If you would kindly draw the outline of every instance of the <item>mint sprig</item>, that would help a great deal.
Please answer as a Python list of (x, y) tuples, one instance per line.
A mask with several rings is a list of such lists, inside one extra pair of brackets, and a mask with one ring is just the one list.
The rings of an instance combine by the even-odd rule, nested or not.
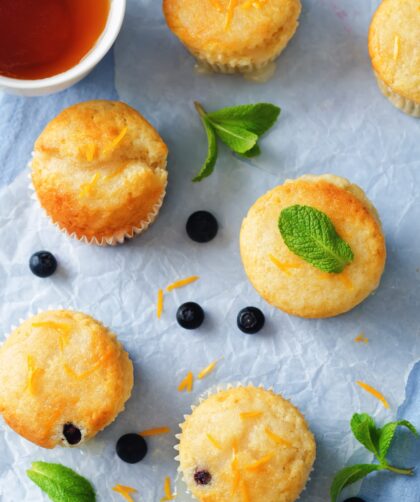
[(353, 253), (349, 245), (338, 235), (334, 226), (329, 217), (324, 213), (310, 206), (295, 205), (287, 208), (283, 209), (280, 215), (278, 226), (283, 239), (289, 250), (310, 264), (324, 272), (331, 273), (339, 273), (343, 271), (346, 265), (353, 261), (354, 257)]
[(44, 491), (53, 502), (96, 502), (96, 497), (94, 489), (88, 480), (81, 476), (71, 469), (60, 464), (41, 462), (33, 462), (31, 468), (27, 472), (28, 477), (40, 488)]
[(386, 459), (387, 454), (395, 435), (396, 429), (400, 426), (406, 427), (416, 436), (418, 436), (416, 429), (411, 423), (405, 420), (397, 421), (386, 424), (381, 428), (377, 427), (372, 417), (365, 413), (360, 414), (354, 414), (350, 423), (352, 431), (356, 439), (368, 450), (374, 454), (379, 464), (358, 464), (344, 468), (336, 474), (333, 480), (330, 491), (331, 502), (336, 502), (339, 495), (345, 487), (362, 479), (372, 472), (377, 471), (385, 470), (403, 475), (414, 475), (413, 468), (400, 468), (390, 465)]
[(274, 125), (281, 111), (279, 107), (268, 103), (261, 103), (237, 106), (224, 108), (214, 112), (207, 113), (199, 102), (195, 102), (194, 105), (200, 117), (207, 135), (208, 143), (207, 157), (198, 174), (193, 179), (194, 182), (200, 181), (206, 177), (210, 176), (214, 169), (217, 159), (218, 150), (217, 147), (217, 137), (231, 150), (241, 156), (249, 158), (259, 155), (261, 152), (258, 142), (261, 136), (266, 132)]

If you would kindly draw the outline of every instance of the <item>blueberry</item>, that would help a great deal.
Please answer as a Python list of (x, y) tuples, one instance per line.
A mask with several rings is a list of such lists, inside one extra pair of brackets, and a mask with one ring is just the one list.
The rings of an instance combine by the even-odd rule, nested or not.
[(357, 497), (352, 497), (347, 499), (343, 502), (365, 502), (364, 499)]
[(148, 450), (147, 444), (143, 437), (138, 434), (134, 433), (130, 433), (122, 436), (118, 441), (116, 447), (116, 451), (121, 460), (128, 463), (132, 464), (140, 462), (146, 455)]
[(255, 307), (246, 307), (240, 311), (237, 317), (237, 324), (239, 329), (243, 332), (247, 334), (254, 334), (258, 332), (263, 328), (265, 321), (264, 315), (262, 311)]
[(79, 429), (71, 423), (66, 423), (63, 427), (63, 434), (68, 443), (68, 444), (73, 445), (80, 443), (82, 436), (80, 429)]
[(210, 213), (206, 211), (197, 211), (191, 215), (188, 219), (186, 226), (186, 230), (189, 237), (194, 241), (200, 243), (205, 243), (211, 241), (216, 235), (218, 231), (218, 223), (215, 217)]
[(210, 473), (208, 471), (204, 470), (197, 470), (194, 475), (194, 479), (197, 485), (207, 485), (211, 483), (212, 477)]
[(51, 276), (56, 271), (57, 265), (57, 261), (53, 254), (47, 251), (40, 251), (33, 254), (29, 260), (29, 264), (30, 268), (34, 275), (39, 277), (44, 278)]
[(183, 304), (178, 308), (176, 316), (178, 322), (180, 326), (186, 329), (195, 329), (201, 326), (204, 320), (204, 312), (201, 306), (196, 303), (192, 302), (188, 302)]

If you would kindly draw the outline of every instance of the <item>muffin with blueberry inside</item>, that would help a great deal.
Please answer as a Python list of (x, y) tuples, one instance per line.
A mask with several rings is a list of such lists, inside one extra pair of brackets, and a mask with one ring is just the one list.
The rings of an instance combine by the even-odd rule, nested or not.
[(59, 310), (40, 313), (24, 322), (9, 336), (0, 349), (0, 412), (9, 426), (26, 439), (44, 448), (53, 448), (58, 445), (65, 446), (76, 446), (91, 438), (112, 422), (123, 409), (130, 396), (133, 384), (133, 367), (128, 355), (112, 333), (100, 323), (91, 317), (82, 313), (66, 310)]
[(307, 481), (315, 459), (316, 451), (315, 441), (302, 414), (287, 400), (271, 391), (249, 386), (228, 389), (209, 396), (196, 407), (181, 426), (182, 431), (179, 437), (179, 456), (180, 470), (189, 491), (199, 502), (241, 502), (245, 501), (284, 502), (293, 502), (297, 500)]

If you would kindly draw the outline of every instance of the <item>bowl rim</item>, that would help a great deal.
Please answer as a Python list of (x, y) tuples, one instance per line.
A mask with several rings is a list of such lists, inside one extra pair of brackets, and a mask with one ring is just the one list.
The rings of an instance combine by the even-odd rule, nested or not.
[(81, 76), (87, 73), (91, 70), (100, 62), (110, 49), (114, 43), (121, 29), (125, 15), (126, 9), (126, 0), (110, 0), (109, 12), (105, 28), (92, 48), (83, 58), (79, 63), (64, 72), (46, 78), (30, 80), (7, 77), (0, 75), (0, 87), (19, 90), (39, 90), (44, 88), (60, 86)]

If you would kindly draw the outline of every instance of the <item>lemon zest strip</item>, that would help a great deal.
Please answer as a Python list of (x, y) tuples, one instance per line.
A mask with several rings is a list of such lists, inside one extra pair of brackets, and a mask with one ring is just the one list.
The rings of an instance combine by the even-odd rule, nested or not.
[(193, 388), (193, 383), (194, 379), (193, 372), (189, 371), (186, 376), (181, 382), (178, 387), (178, 391), (181, 392), (185, 390), (188, 392), (191, 392)]
[(114, 491), (118, 493), (128, 502), (134, 502), (133, 498), (131, 496), (132, 493), (137, 493), (137, 490), (131, 487), (126, 486), (118, 484), (111, 489)]
[(394, 39), (393, 54), (393, 58), (395, 62), (398, 58), (400, 49), (400, 37), (397, 35), (396, 34)]
[(220, 444), (212, 435), (208, 434), (207, 433), (207, 437), (210, 442), (211, 442), (214, 447), (220, 450), (222, 450), (222, 446)]
[(174, 282), (167, 286), (166, 291), (169, 292), (175, 289), (180, 288), (181, 288), (194, 282), (198, 280), (200, 276), (190, 276), (190, 277)]
[(365, 337), (364, 333), (360, 333), (359, 335), (354, 338), (354, 340), (356, 343), (360, 343), (362, 342), (367, 344), (369, 341), (370, 340), (366, 337)]
[(107, 147), (105, 147), (104, 151), (106, 154), (109, 153), (114, 150), (117, 146), (123, 139), (127, 133), (128, 129), (128, 127), (124, 127), (120, 132), (111, 142)]
[(274, 452), (271, 452), (260, 459), (244, 467), (244, 469), (249, 470), (257, 470), (261, 467), (267, 464), (274, 456)]
[(269, 427), (265, 427), (265, 432), (266, 434), (271, 440), (280, 445), (285, 446), (291, 447), (292, 445), (289, 441), (274, 433)]
[(279, 259), (274, 256), (270, 254), (269, 257), (273, 264), (277, 266), (284, 274), (290, 276), (290, 269), (296, 269), (301, 267), (301, 264), (295, 263), (289, 263), (281, 262)]
[(169, 476), (165, 478), (164, 485), (164, 491), (165, 495), (161, 500), (160, 502), (174, 500), (175, 497), (174, 496), (172, 493), (171, 486), (171, 481)]
[(241, 412), (240, 414), (240, 418), (244, 420), (247, 419), (252, 419), (261, 417), (264, 414), (260, 411), (252, 411), (248, 412)]
[(154, 428), (142, 431), (138, 434), (144, 437), (160, 435), (169, 433), (171, 429), (169, 427), (165, 426), (164, 427)]
[(218, 361), (214, 361), (211, 363), (201, 371), (200, 372), (197, 376), (197, 377), (199, 380), (203, 379), (213, 372), (216, 366)]
[(383, 394), (373, 387), (366, 383), (362, 381), (356, 381), (356, 384), (366, 391), (371, 394), (382, 403), (384, 407), (388, 409), (390, 408), (389, 404)]
[(80, 187), (79, 196), (84, 197), (88, 196), (96, 185), (100, 177), (99, 173), (95, 173), (89, 182), (82, 184)]
[(157, 302), (157, 308), (156, 312), (157, 314), (157, 318), (160, 319), (162, 315), (164, 304), (164, 293), (162, 289), (159, 289), (158, 291)]

